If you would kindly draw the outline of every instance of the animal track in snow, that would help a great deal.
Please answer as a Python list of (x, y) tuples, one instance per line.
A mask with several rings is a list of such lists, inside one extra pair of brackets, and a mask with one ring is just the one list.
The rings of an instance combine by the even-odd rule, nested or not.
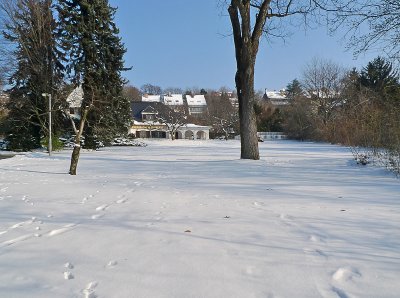
[(95, 288), (96, 288), (98, 284), (97, 281), (92, 281), (94, 282), (90, 282), (83, 291), (84, 297), (87, 298), (95, 298), (98, 296), (95, 293)]
[(92, 219), (94, 220), (97, 219), (101, 218), (105, 215), (103, 214), (94, 214), (96, 215), (92, 215), (91, 218)]
[(67, 271), (65, 272), (64, 273), (64, 279), (68, 280), (73, 279), (74, 279), (74, 276), (71, 272)]
[(119, 198), (116, 202), (117, 204), (121, 204), (126, 202), (127, 200), (128, 199), (124, 196), (123, 196), (119, 197)]
[(26, 234), (28, 235), (23, 235), (13, 239), (5, 241), (1, 243), (0, 244), (0, 248), (3, 247), (9, 246), (19, 242), (24, 241), (28, 239), (33, 237), (35, 235), (31, 234)]
[(118, 263), (116, 260), (112, 260), (108, 262), (107, 267), (111, 268), (115, 267)]
[(346, 281), (351, 280), (355, 277), (360, 277), (362, 276), (360, 272), (355, 268), (351, 267), (342, 267), (338, 269), (337, 269), (333, 275), (332, 276), (333, 279), (337, 281)]
[(71, 230), (76, 226), (78, 225), (74, 223), (72, 224), (65, 225), (63, 228), (53, 230), (48, 233), (47, 236), (51, 237), (54, 236), (67, 232)]
[(106, 210), (109, 206), (110, 205), (105, 204), (103, 205), (102, 205), (96, 208), (95, 210), (98, 211), (102, 211)]
[(315, 235), (311, 235), (309, 239), (311, 239), (309, 240), (315, 243), (324, 243), (325, 241), (322, 237)]

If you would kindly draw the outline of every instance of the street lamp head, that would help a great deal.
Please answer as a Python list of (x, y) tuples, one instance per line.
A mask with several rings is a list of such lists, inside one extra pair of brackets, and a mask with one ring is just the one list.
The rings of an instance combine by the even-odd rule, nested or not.
[(45, 97), (49, 96), (49, 94), (47, 93), (42, 93), (42, 96)]

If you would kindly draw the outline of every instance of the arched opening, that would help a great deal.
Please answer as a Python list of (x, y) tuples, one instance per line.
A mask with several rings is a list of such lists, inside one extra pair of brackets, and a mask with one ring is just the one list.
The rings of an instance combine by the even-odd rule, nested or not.
[(189, 130), (185, 132), (185, 139), (193, 140), (194, 138), (194, 133), (190, 130)]
[(201, 140), (202, 140), (206, 139), (206, 135), (204, 131), (198, 131), (196, 134), (196, 139)]
[(175, 139), (183, 139), (183, 136), (181, 131), (176, 131), (175, 135)]

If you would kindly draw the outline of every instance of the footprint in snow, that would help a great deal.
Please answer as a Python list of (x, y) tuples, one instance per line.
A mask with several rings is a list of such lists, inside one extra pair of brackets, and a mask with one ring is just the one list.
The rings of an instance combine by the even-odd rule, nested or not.
[(94, 282), (90, 282), (83, 291), (84, 297), (87, 298), (95, 298), (98, 296), (95, 293), (95, 288), (96, 288), (98, 284), (97, 281), (92, 281)]
[(118, 262), (116, 260), (112, 260), (108, 262), (107, 266), (108, 268), (112, 268), (116, 266), (117, 266)]
[(358, 269), (352, 267), (346, 266), (348, 267), (342, 267), (336, 270), (332, 276), (332, 279), (336, 281), (347, 281), (351, 280), (356, 277), (360, 277), (362, 276)]
[(64, 279), (69, 280), (74, 279), (74, 276), (71, 272), (67, 271), (63, 273), (64, 275)]
[(61, 234), (62, 234), (71, 230), (78, 225), (76, 224), (72, 223), (74, 224), (69, 224), (59, 229), (56, 229), (51, 231), (46, 235), (49, 237), (55, 236)]
[(106, 210), (109, 206), (110, 205), (105, 204), (103, 205), (102, 205), (96, 208), (95, 210), (98, 211), (102, 211)]
[(117, 204), (121, 204), (126, 202), (127, 200), (127, 198), (123, 195), (121, 196), (119, 196), (117, 201), (116, 202)]
[[(64, 274), (64, 279), (68, 280), (73, 279), (74, 279), (74, 275), (70, 271), (66, 271), (62, 274)], [(70, 270), (74, 268), (74, 265), (72, 263), (68, 262), (64, 264), (64, 268), (65, 268)]]
[(309, 248), (305, 248), (303, 249), (304, 253), (311, 255), (319, 256), (327, 258), (327, 256), (322, 250), (318, 249)]
[(105, 215), (103, 214), (94, 214), (96, 215), (92, 215), (91, 218), (91, 219), (95, 220), (103, 217)]

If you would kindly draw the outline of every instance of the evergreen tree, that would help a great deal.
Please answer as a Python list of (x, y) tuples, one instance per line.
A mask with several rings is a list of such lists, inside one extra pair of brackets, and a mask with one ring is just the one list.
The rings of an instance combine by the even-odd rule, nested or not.
[(82, 85), (84, 96), (82, 104), (82, 115), (72, 159), (70, 173), (76, 175), (76, 168), (79, 157), (80, 145), (80, 137), (83, 132), (85, 139), (85, 146), (96, 149), (96, 141), (108, 141), (117, 134), (126, 133), (130, 122), (130, 100), (123, 96), (123, 86), (125, 82), (120, 73), (125, 70), (123, 56), (126, 51), (118, 35), (119, 31), (114, 22), (115, 8), (110, 7), (107, 0), (59, 0), (57, 7), (60, 20), (60, 31), (63, 42), (63, 48), (70, 61), (67, 66), (72, 82), (76, 85)]
[(376, 57), (373, 61), (368, 63), (367, 66), (362, 69), (360, 76), (360, 84), (365, 87), (368, 87), (379, 95), (383, 101), (397, 97), (400, 92), (400, 86), (397, 71), (393, 69), (393, 64), (380, 57)]
[(297, 79), (294, 79), (292, 82), (287, 85), (286, 90), (287, 97), (290, 99), (293, 99), (298, 98), (298, 97), (303, 95), (304, 94), (302, 85), (301, 84)]
[[(15, 56), (17, 66), (9, 81), (11, 87), (8, 107), (10, 111), (7, 125), (8, 129), (7, 138), (10, 143), (10, 148), (28, 150), (39, 147), (41, 139), (48, 135), (48, 99), (43, 97), (43, 93), (52, 94), (53, 99), (57, 100), (57, 96), (62, 84), (62, 56), (57, 49), (55, 22), (53, 17), (51, 0), (19, 0), (14, 6), (12, 2), (3, 3), (2, 9), (8, 16), (5, 30), (2, 32), (5, 38), (16, 45)], [(61, 112), (54, 113), (55, 124), (61, 123)], [(56, 132), (61, 127), (56, 125)]]

